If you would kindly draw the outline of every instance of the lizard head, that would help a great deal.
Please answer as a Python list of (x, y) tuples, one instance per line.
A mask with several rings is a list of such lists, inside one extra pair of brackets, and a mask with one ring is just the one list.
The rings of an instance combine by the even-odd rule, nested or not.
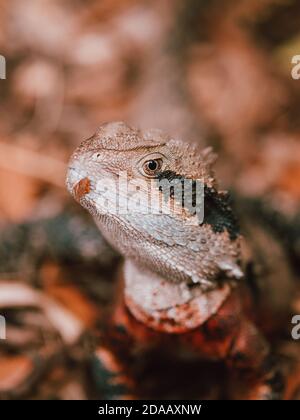
[[(67, 180), (67, 187), (76, 200), (91, 213), (103, 234), (126, 258), (130, 258), (150, 269), (176, 280), (206, 285), (212, 285), (221, 272), (226, 272), (229, 277), (242, 277), (238, 264), (239, 252), (239, 237), (237, 225), (225, 193), (219, 192), (212, 167), (216, 157), (209, 148), (201, 150), (196, 146), (170, 137), (159, 130), (140, 131), (120, 122), (103, 124), (93, 136), (82, 143), (74, 153), (70, 161)], [(202, 187), (203, 199), (202, 208), (202, 219), (189, 208), (181, 190), (180, 194), (174, 194), (174, 184), (166, 190), (161, 186), (164, 181), (171, 182), (175, 181), (181, 185), (189, 180), (187, 191), (192, 192), (190, 204), (194, 204), (198, 182)]]

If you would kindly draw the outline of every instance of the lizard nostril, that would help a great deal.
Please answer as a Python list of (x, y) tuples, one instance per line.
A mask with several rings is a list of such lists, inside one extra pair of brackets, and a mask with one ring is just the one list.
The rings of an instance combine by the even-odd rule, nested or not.
[(74, 185), (73, 190), (73, 194), (76, 200), (79, 201), (82, 197), (90, 192), (90, 188), (91, 184), (89, 179), (87, 177), (82, 179)]

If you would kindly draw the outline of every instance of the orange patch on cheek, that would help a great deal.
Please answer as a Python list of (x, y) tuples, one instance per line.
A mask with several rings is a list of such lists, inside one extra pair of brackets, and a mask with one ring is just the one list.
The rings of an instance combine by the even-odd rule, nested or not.
[(73, 191), (74, 196), (77, 201), (81, 201), (80, 200), (82, 197), (90, 192), (90, 180), (87, 178), (85, 178), (81, 180), (74, 186)]

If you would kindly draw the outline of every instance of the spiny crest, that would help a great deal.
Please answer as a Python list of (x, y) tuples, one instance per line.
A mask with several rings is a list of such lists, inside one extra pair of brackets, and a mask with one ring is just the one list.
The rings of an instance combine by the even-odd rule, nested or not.
[(171, 169), (184, 177), (197, 179), (201, 179), (207, 186), (217, 188), (213, 167), (215, 161), (217, 157), (213, 152), (211, 147), (201, 150), (198, 145), (188, 143), (179, 139), (172, 138), (162, 131), (158, 129), (152, 129), (143, 131), (132, 127), (122, 122), (109, 122), (101, 125), (92, 137), (84, 141), (74, 154), (81, 155), (82, 153), (100, 150), (110, 150), (120, 152), (140, 149), (145, 148), (161, 148), (161, 150), (169, 159), (171, 165)]
[(150, 130), (145, 133), (138, 129), (131, 127), (123, 122), (111, 122), (109, 123), (105, 123), (100, 126), (92, 137), (83, 142), (81, 149), (87, 151), (99, 149), (122, 151), (132, 150), (144, 147), (152, 147), (164, 145), (167, 141), (168, 137), (158, 130)]
[(212, 188), (213, 187), (217, 188), (217, 181), (215, 177), (214, 166), (216, 161), (218, 157), (216, 153), (214, 153), (212, 147), (208, 147), (204, 149), (203, 149), (201, 153), (201, 156), (203, 164), (205, 168), (205, 172), (208, 174), (207, 181), (207, 186)]
[(177, 139), (171, 139), (167, 145), (172, 156), (175, 156), (174, 162), (176, 167), (176, 172), (186, 178), (199, 179), (209, 187), (217, 188), (217, 184), (213, 167), (218, 156), (213, 152), (211, 146), (203, 150), (197, 144), (184, 142)]

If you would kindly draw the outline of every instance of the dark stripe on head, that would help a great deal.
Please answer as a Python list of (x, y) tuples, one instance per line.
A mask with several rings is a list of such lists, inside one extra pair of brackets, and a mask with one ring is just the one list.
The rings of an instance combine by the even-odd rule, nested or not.
[(231, 240), (235, 240), (239, 234), (239, 228), (237, 220), (232, 210), (230, 197), (228, 193), (218, 193), (215, 189), (205, 186), (204, 187), (204, 223), (211, 225), (215, 232), (222, 232), (227, 229)]
[[(229, 234), (231, 240), (235, 240), (238, 236), (239, 232), (239, 228), (237, 220), (231, 208), (230, 198), (228, 193), (218, 193), (215, 189), (204, 185), (204, 217), (203, 224), (209, 224), (212, 228), (214, 232), (222, 232), (226, 229)], [(182, 182), (183, 185), (185, 179), (183, 176), (172, 171), (168, 170), (160, 173), (157, 177), (158, 183), (165, 179), (169, 181), (169, 182), (177, 180)], [(196, 180), (192, 180), (192, 203), (194, 207), (196, 204)], [(163, 191), (165, 195), (166, 200), (170, 198), (174, 197), (174, 187), (172, 187), (167, 191)], [(180, 205), (184, 206), (184, 191), (183, 189)], [(160, 189), (162, 191), (161, 186)]]

